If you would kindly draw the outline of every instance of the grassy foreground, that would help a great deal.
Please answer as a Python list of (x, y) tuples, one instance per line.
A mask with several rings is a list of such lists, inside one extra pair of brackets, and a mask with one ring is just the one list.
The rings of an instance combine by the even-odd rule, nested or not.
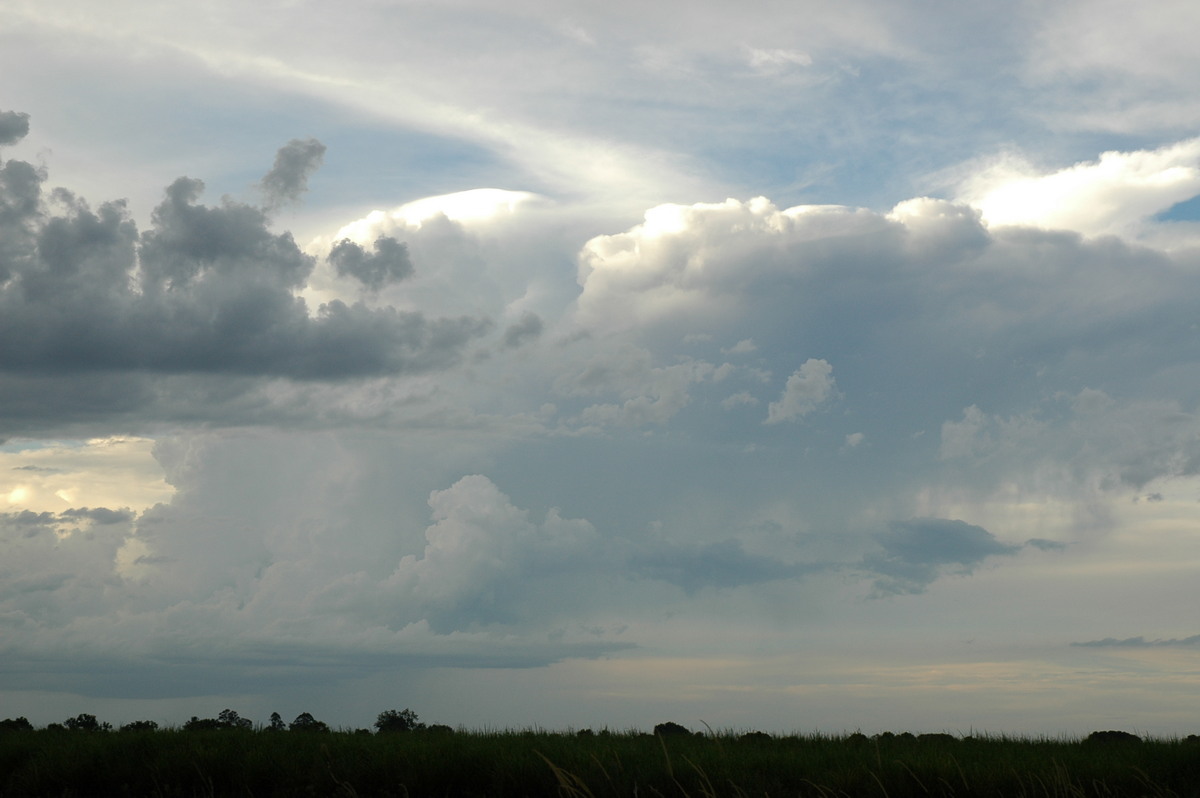
[(892, 735), (835, 737), (716, 734), (705, 736), (622, 733), (471, 732), (419, 731), (391, 734), (270, 732), (247, 730), (85, 732), (51, 729), (0, 734), (0, 796), (341, 796), (745, 796), (876, 796), (894, 798), (917, 796), (1200, 796), (1200, 746), (1195, 739), (1104, 743), (1043, 739)]

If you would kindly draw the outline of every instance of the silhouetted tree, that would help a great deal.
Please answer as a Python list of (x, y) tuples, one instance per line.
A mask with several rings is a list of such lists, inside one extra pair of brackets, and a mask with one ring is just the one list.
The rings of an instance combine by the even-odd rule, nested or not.
[(378, 715), (374, 726), (379, 733), (403, 732), (424, 729), (424, 724), (419, 722), (417, 714), (410, 709), (406, 708), (402, 710), (389, 710), (382, 712)]
[(75, 717), (65, 720), (63, 725), (68, 729), (74, 731), (87, 731), (91, 732), (100, 731), (110, 731), (112, 727), (108, 722), (102, 723), (98, 722), (95, 716), (87, 713), (82, 713)]
[(237, 712), (230, 709), (223, 709), (218, 716), (218, 722), (222, 728), (241, 729), (249, 729), (254, 725), (250, 719), (241, 718)]
[(182, 726), (184, 731), (197, 731), (219, 729), (233, 729), (248, 730), (253, 727), (253, 723), (250, 719), (242, 718), (235, 710), (225, 709), (219, 713), (217, 718), (199, 718), (194, 716)]
[(184, 723), (182, 729), (185, 731), (203, 731), (223, 728), (219, 720), (212, 718), (201, 719), (193, 715), (190, 720)]
[(691, 731), (682, 725), (672, 722), (660, 723), (654, 727), (654, 735), (659, 736), (682, 735), (692, 735)]
[(268, 726), (266, 728), (267, 731), (284, 731), (288, 728), (278, 712), (273, 712), (270, 717)]
[(119, 727), (119, 732), (151, 732), (158, 729), (158, 725), (155, 721), (149, 720), (140, 720), (124, 724)]
[(0, 731), (32, 731), (34, 726), (23, 716), (13, 719), (10, 718), (0, 721)]
[(1108, 730), (1106, 731), (1093, 731), (1084, 741), (1085, 744), (1090, 744), (1094, 745), (1099, 744), (1107, 745), (1118, 744), (1141, 743), (1141, 738), (1129, 732), (1114, 730)]
[(304, 712), (299, 715), (289, 726), (289, 730), (295, 732), (328, 732), (329, 728), (326, 723), (316, 720), (310, 713)]
[(924, 733), (917, 736), (918, 742), (925, 744), (933, 743), (942, 744), (950, 744), (957, 743), (959, 739), (948, 733)]

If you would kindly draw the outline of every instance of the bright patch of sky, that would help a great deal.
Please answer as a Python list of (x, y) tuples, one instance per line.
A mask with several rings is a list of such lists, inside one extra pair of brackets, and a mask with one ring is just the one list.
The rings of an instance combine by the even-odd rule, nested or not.
[(172, 724), (230, 707), (255, 720), (307, 711), (334, 725), (367, 726), (380, 710), (410, 706), (426, 720), (450, 725), (647, 728), (661, 721), (781, 731), (975, 730), (1052, 735), (1118, 727), (1164, 735), (1197, 733), (1196, 567), (1200, 565), (1200, 339), (1196, 338), (1200, 104), (1194, 90), (1196, 8), (1184, 2), (974, 5), (895, 2), (701, 4), (268, 2), (166, 6), (141, 0), (15, 0), (0, 7), (0, 568), (2, 711), (44, 724), (88, 711), (114, 723), (144, 718)]

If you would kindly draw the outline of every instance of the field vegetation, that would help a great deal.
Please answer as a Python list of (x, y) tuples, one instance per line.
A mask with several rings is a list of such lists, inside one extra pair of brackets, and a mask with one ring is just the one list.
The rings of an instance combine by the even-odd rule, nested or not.
[(307, 713), (286, 725), (276, 713), (267, 725), (254, 725), (228, 709), (215, 719), (193, 718), (181, 728), (159, 728), (150, 720), (113, 728), (86, 714), (38, 730), (22, 718), (0, 721), (0, 796), (162, 796), (565, 796), (569, 798), (601, 798), (621, 796), (820, 796), (880, 796), (980, 796), (1018, 798), (1025, 796), (1200, 796), (1200, 738), (1143, 740), (1125, 732), (1099, 732), (1082, 739), (897, 734), (803, 735), (777, 736), (759, 732), (711, 731), (696, 733), (674, 723), (659, 724), (654, 733), (601, 731), (551, 732), (539, 730), (470, 731), (423, 725), (410, 710), (381, 712), (374, 730), (333, 730)]

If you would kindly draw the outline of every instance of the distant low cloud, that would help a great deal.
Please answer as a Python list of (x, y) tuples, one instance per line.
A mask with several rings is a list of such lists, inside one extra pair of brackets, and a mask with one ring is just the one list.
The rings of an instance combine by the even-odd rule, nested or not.
[(716, 543), (695, 545), (659, 545), (634, 553), (629, 562), (630, 569), (639, 576), (662, 580), (676, 585), (691, 593), (703, 588), (729, 588), (771, 581), (796, 578), (813, 571), (818, 567), (783, 563), (768, 557), (747, 553), (737, 540), (728, 540)]
[(1031, 538), (1025, 542), (1025, 545), (1033, 547), (1043, 551), (1063, 551), (1067, 549), (1067, 545), (1056, 541), (1038, 538)]
[(1081, 647), (1106, 648), (1110, 647), (1117, 648), (1147, 648), (1170, 647), (1195, 647), (1200, 646), (1200, 634), (1180, 639), (1165, 639), (1147, 640), (1141, 636), (1123, 639), (1109, 638), (1084, 642), (1074, 642), (1069, 645)]
[(867, 555), (862, 564), (869, 570), (882, 576), (876, 580), (876, 591), (882, 594), (919, 593), (945, 573), (968, 574), (991, 556), (1013, 556), (1020, 550), (1020, 546), (1002, 543), (984, 528), (958, 520), (935, 518), (923, 518), (891, 523), (889, 531), (878, 536), (877, 540), (883, 550), (880, 554)]

